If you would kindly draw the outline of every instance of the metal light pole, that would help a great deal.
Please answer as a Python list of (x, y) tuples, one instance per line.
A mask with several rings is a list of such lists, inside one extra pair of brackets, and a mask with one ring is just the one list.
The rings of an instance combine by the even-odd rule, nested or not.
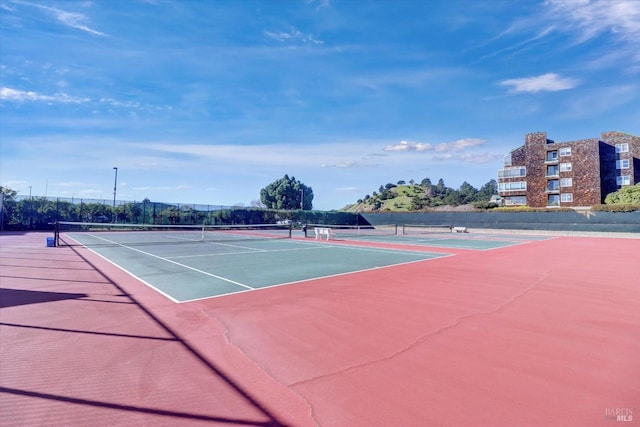
[(118, 168), (114, 166), (115, 174), (114, 186), (113, 197), (113, 211), (114, 223), (117, 223), (116, 203), (117, 183), (117, 176)]
[(301, 196), (301, 200), (300, 205), (301, 210), (304, 210), (304, 189), (300, 189)]

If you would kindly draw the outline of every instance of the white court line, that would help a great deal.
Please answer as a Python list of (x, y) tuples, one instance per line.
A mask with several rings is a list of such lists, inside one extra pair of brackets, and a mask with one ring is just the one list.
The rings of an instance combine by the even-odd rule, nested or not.
[(172, 260), (165, 257), (163, 257), (147, 252), (125, 245), (91, 234), (88, 235), (100, 240), (102, 240), (121, 247), (144, 254), (148, 256), (162, 260), (184, 268), (190, 270), (230, 283), (243, 287), (249, 290), (255, 290), (256, 288), (240, 283), (224, 277), (220, 276), (198, 269), (189, 266)]
[(239, 245), (227, 244), (215, 241), (205, 240), (195, 240), (189, 239), (173, 236), (167, 236), (168, 238), (172, 238), (177, 240), (181, 240), (191, 242), (198, 242), (219, 246), (226, 246), (236, 248), (246, 249), (251, 251), (260, 252), (265, 251), (267, 250), (261, 249), (248, 247)]
[[(243, 290), (216, 295), (202, 297), (189, 300), (178, 301), (180, 303), (187, 303), (191, 302), (224, 297), (226, 296), (254, 291), (260, 291), (266, 289), (292, 285), (320, 280), (365, 272), (370, 271), (389, 268), (393, 267), (421, 262), (425, 262), (444, 258), (456, 256), (455, 254), (437, 254), (438, 256), (421, 259), (417, 260), (407, 261), (395, 264), (391, 264), (383, 266), (376, 266), (363, 269), (309, 278), (296, 281), (288, 282), (265, 286), (249, 290)], [(412, 253), (414, 252), (406, 251)]]
[[(244, 251), (240, 252), (235, 252), (213, 253), (193, 255), (183, 255), (167, 257), (167, 259), (197, 258), (198, 257), (221, 256), (229, 256), (247, 254), (255, 254), (257, 251)], [(318, 246), (303, 248), (296, 247), (296, 248), (279, 249), (275, 249), (271, 250), (261, 249), (260, 252), (268, 253), (307, 250), (323, 249), (324, 247), (318, 245)]]
[[(177, 300), (170, 295), (134, 274), (108, 258), (83, 245), (83, 246), (115, 266), (126, 272), (149, 287), (155, 290), (172, 301), (178, 304), (208, 299), (217, 298), (240, 293), (296, 284), (329, 278), (359, 273), (384, 268), (389, 268), (401, 265), (427, 261), (454, 256), (456, 254), (417, 251), (385, 249), (379, 249), (347, 244), (332, 244), (298, 241), (293, 241), (289, 242), (299, 245), (306, 246), (306, 248), (297, 248), (274, 250), (272, 252), (308, 249), (326, 249), (333, 250), (342, 248), (346, 249), (395, 254), (401, 253), (413, 255), (423, 255), (422, 259), (407, 261), (399, 263), (382, 266), (376, 266), (363, 269), (322, 276), (308, 278), (296, 281), (258, 287), (253, 287), (179, 263), (167, 258), (150, 253), (91, 234), (87, 233), (91, 237), (162, 260), (211, 277), (237, 285), (246, 289), (215, 295), (211, 295), (188, 300)], [(233, 255), (232, 252), (227, 255)]]
[[(456, 238), (437, 237), (439, 238), (431, 237), (422, 238), (410, 235), (403, 235), (402, 239), (407, 239), (403, 241), (391, 239), (387, 240), (366, 239), (367, 242), (416, 246), (429, 247), (429, 246), (446, 249), (459, 249), (479, 251), (486, 251), (497, 250), (510, 247), (533, 243), (534, 242), (550, 240), (551, 239), (539, 240), (518, 240), (514, 241), (503, 239), (498, 241), (505, 242), (505, 244), (499, 246), (487, 248), (476, 248), (471, 246), (459, 245), (446, 245), (438, 242), (442, 240), (453, 240)], [(468, 239), (460, 238), (459, 241), (480, 242), (495, 242), (499, 240), (487, 239)]]
[[(408, 254), (412, 255), (417, 254), (422, 255), (426, 252), (420, 251), (394, 250), (395, 249), (378, 249), (369, 247), (365, 247), (356, 245), (342, 244), (337, 245), (321, 243), (314, 243), (299, 241), (292, 241), (287, 243), (289, 243), (306, 246), (302, 248), (298, 247), (282, 249), (262, 249), (261, 252), (269, 253), (276, 252), (285, 252), (305, 250), (327, 249), (348, 248), (363, 251), (384, 253), (399, 254)], [(253, 251), (247, 251), (243, 252), (232, 252), (188, 255), (182, 255), (166, 257), (168, 259), (176, 259), (193, 258), (214, 256), (226, 256), (241, 255), (251, 253), (256, 253)]]

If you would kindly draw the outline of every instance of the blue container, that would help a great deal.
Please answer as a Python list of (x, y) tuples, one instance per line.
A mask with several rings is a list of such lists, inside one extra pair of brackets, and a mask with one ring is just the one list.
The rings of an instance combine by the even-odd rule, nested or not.
[(55, 245), (55, 241), (54, 237), (47, 237), (46, 240), (46, 246), (49, 247), (54, 247)]

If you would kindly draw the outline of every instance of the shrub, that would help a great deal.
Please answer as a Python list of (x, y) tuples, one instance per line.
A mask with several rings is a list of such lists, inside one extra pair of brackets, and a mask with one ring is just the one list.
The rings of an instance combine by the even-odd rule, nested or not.
[(494, 202), (484, 201), (478, 201), (473, 204), (474, 208), (479, 209), (492, 209), (497, 208), (500, 206), (498, 204)]

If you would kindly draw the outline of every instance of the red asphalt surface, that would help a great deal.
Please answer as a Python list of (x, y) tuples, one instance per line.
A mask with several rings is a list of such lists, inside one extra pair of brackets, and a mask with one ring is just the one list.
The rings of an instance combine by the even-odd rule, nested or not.
[(607, 426), (640, 424), (640, 239), (562, 237), (488, 251), (423, 248), (457, 255), (447, 257), (177, 305), (85, 248), (45, 248), (45, 233), (0, 234), (0, 426), (90, 426), (112, 425), (184, 426), (199, 425), (254, 426)]

